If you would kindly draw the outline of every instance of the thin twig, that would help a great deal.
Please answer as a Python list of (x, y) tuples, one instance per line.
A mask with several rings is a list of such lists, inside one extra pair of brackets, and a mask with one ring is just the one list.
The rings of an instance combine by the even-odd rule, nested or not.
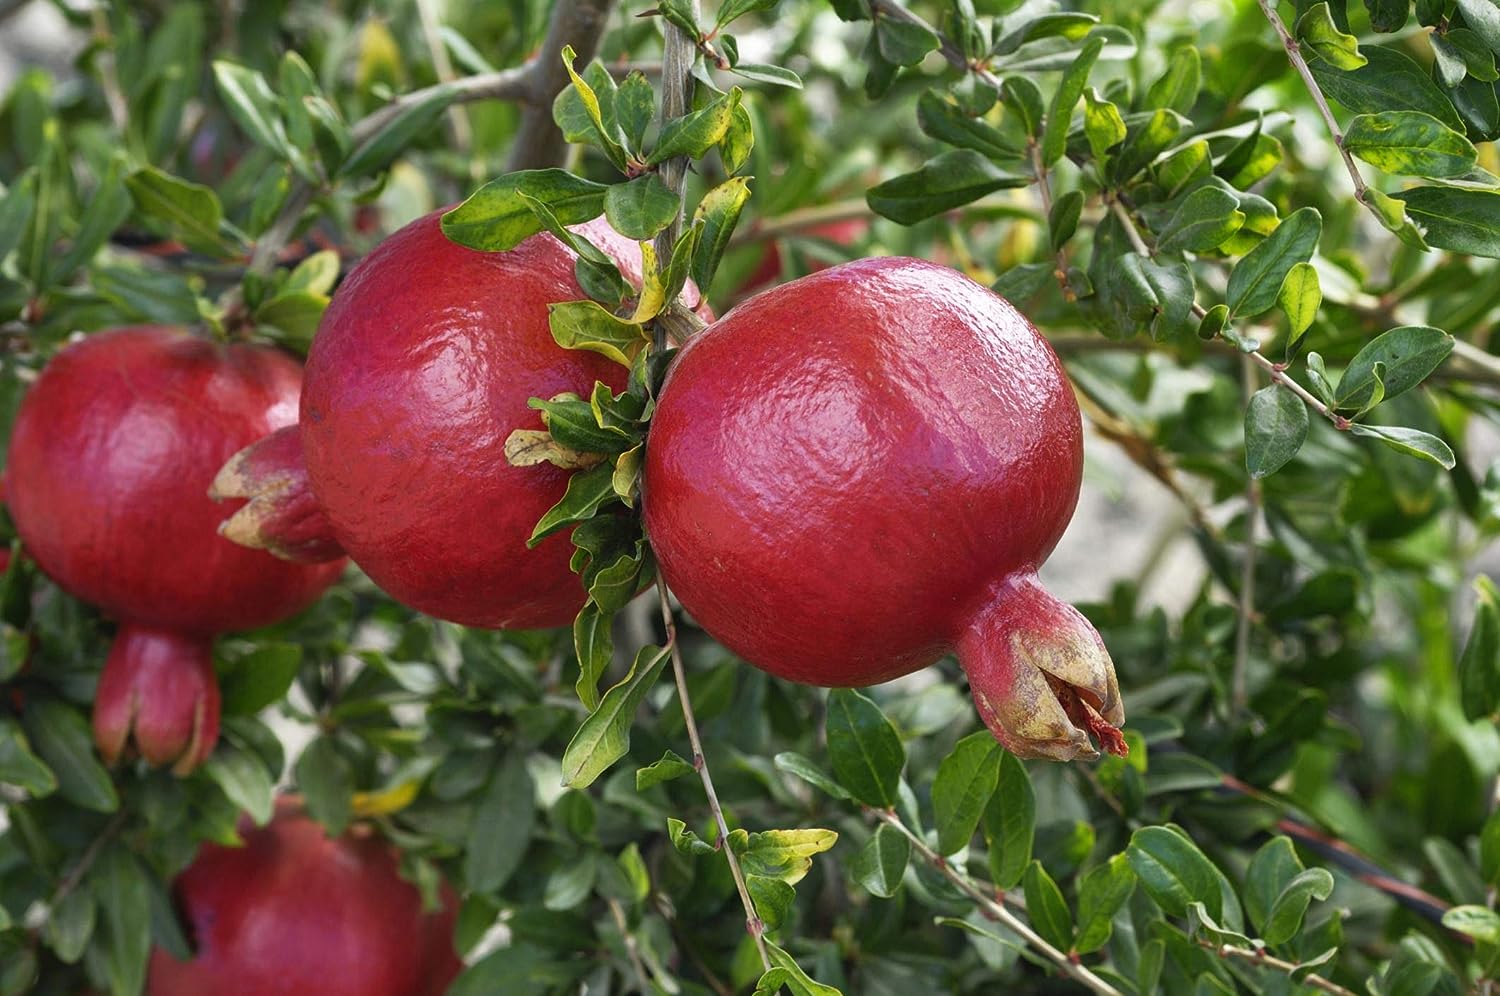
[(93, 9), (91, 18), (95, 42), (98, 46), (96, 57), (103, 94), (114, 128), (123, 134), (128, 124), (128, 113), (127, 102), (119, 78), (113, 48), (114, 41), (105, 7), (101, 4)]
[[(677, 26), (663, 19), (664, 45), (660, 119), (663, 125), (686, 114), (691, 105), (694, 86), (691, 70), (697, 54), (696, 40)], [(686, 156), (678, 156), (661, 163), (659, 177), (663, 184), (680, 202), (676, 218), (656, 237), (655, 246), (658, 259), (664, 262), (670, 258), (682, 226), (683, 212), (681, 202), (689, 161)], [(699, 14), (699, 0), (688, 0), (687, 7), (695, 21)]]
[(77, 863), (61, 881), (49, 899), (47, 907), (49, 916), (64, 899), (79, 886), (100, 855), (105, 845), (118, 834), (123, 827), (128, 815), (123, 809), (116, 813), (88, 846)]
[[(1051, 237), (1052, 208), (1053, 204), (1047, 168), (1043, 159), (1039, 143), (1033, 138), (1030, 142), (1030, 151), (1043, 209), (1048, 221), (1049, 237)], [(1055, 252), (1056, 264), (1054, 274), (1064, 298), (1070, 304), (1076, 302), (1077, 296), (1068, 281), (1067, 274), (1068, 267), (1067, 258), (1063, 248), (1059, 247)]]
[(1023, 938), (1027, 943), (1056, 964), (1063, 975), (1072, 978), (1100, 996), (1122, 996), (1120, 991), (1044, 939), (1003, 905), (990, 896), (965, 874), (932, 849), (922, 837), (907, 827), (893, 811), (866, 806), (865, 811), (902, 833), (927, 863), (978, 905), (985, 916), (1000, 923)]
[(642, 993), (651, 992), (651, 987), (648, 974), (639, 952), (639, 946), (635, 935), (631, 932), (622, 907), (618, 900), (612, 897), (607, 897), (607, 903), (621, 935), (623, 944), (635, 973)]
[(580, 65), (586, 64), (594, 57), (614, 0), (555, 0), (547, 33), (536, 62), (536, 72), (527, 74), (527, 96), (508, 165), (510, 171), (559, 166), (567, 154), (567, 144), (553, 117), (553, 101), (571, 81), (560, 54), (564, 47), (572, 45)]
[[(416, 4), (423, 33), (439, 83), (451, 84), (457, 77), (446, 47), (441, 36), (441, 25), (437, 11), (434, 6), (435, 0), (417, 0)], [(448, 113), (454, 143), (459, 152), (467, 154), (472, 148), (472, 126), (465, 109), (456, 103), (449, 108)], [(477, 174), (482, 164), (474, 160), (471, 164), (471, 170)]]
[(754, 943), (763, 966), (768, 972), (772, 966), (763, 937), (765, 925), (756, 912), (737, 857), (728, 843), (729, 831), (707, 763), (687, 688), (685, 668), (679, 644), (668, 591), (664, 579), (658, 578), (657, 587), (677, 691), (692, 752), (692, 763), (700, 777), (718, 833), (716, 845), (725, 856), (746, 916), (746, 928)]
[[(1255, 575), (1258, 546), (1257, 534), (1261, 510), (1262, 492), (1260, 480), (1253, 475), (1249, 475), (1245, 493), (1246, 501), (1245, 549), (1242, 570), (1235, 644), (1231, 699), (1234, 710), (1238, 713), (1245, 710), (1249, 699), (1247, 677), (1249, 662), (1251, 629), (1255, 608)], [(1241, 361), (1245, 398), (1247, 405), (1258, 386), (1256, 368), (1247, 356)]]
[[(1250, 949), (1227, 944), (1217, 945), (1210, 941), (1199, 938), (1199, 945), (1217, 954), (1222, 958), (1235, 958), (1290, 974), (1300, 966), (1268, 954), (1261, 950)], [(1316, 974), (1310, 974), (1298, 980), (1299, 984), (1338, 996), (1359, 996), (1355, 992)]]
[(839, 201), (829, 204), (798, 209), (776, 217), (758, 219), (755, 223), (736, 232), (730, 239), (729, 248), (733, 249), (741, 246), (763, 242), (826, 225), (849, 220), (874, 218), (874, 212), (863, 198)]
[(1275, 9), (1274, 0), (1258, 0), (1259, 6), (1266, 18), (1272, 24), (1291, 63), (1303, 81), (1331, 135), (1355, 188), (1356, 195), (1363, 204), (1367, 187), (1351, 155), (1344, 146), (1344, 136), (1321, 90), (1300, 50), (1299, 44), (1287, 29)]

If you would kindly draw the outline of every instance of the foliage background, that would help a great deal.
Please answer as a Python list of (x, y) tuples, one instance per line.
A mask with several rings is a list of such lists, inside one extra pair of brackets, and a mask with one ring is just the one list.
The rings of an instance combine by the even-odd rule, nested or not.
[[(1375, 191), (1459, 190), (1455, 209), (1413, 214), (1432, 249), (1412, 245), (1397, 204), (1356, 193), (1325, 123), (1257, 1), (916, 2), (914, 12), (961, 44), (971, 23), (1018, 44), (990, 61), (1000, 101), (981, 72), (956, 72), (891, 3), (785, 1), (734, 22), (740, 60), (792, 69), (801, 89), (716, 74), (746, 87), (754, 194), (710, 294), (721, 311), (774, 235), (788, 278), (815, 262), (886, 251), (944, 260), (1021, 301), (1065, 356), (1092, 428), (1087, 494), (1127, 490), (1148, 507), (1103, 529), (1081, 520), (1072, 539), (1096, 575), (1153, 520), (1153, 556), (1082, 606), (1107, 639), (1126, 695), (1132, 758), (1085, 765), (1020, 764), (988, 746), (952, 662), (861, 697), (787, 685), (746, 666), (680, 619), (688, 687), (726, 819), (749, 832), (835, 830), (740, 839), (741, 860), (763, 880), (756, 905), (794, 963), (762, 985), (865, 993), (1073, 991), (1080, 974), (994, 918), (1016, 916), (1119, 992), (1489, 992), (1499, 939), (1500, 825), (1495, 808), (1500, 620), (1493, 588), (1469, 584), (1500, 523), (1500, 473), (1490, 468), (1499, 362), (1490, 355), (1500, 238), (1494, 53), (1500, 13), (1488, 0), (1279, 5), (1322, 87), (1359, 106), (1331, 105), (1342, 129), (1358, 113), (1426, 109), (1396, 125), (1417, 138), (1354, 164)], [(296, 789), (331, 830), (368, 818), (405, 849), (407, 873), (427, 889), (445, 875), (466, 895), (457, 942), (473, 964), (454, 992), (749, 992), (763, 973), (723, 857), (700, 783), (669, 759), (692, 754), (671, 682), (650, 689), (631, 728), (629, 755), (587, 788), (562, 788), (560, 758), (584, 716), (569, 633), (478, 633), (412, 616), (354, 574), (297, 621), (220, 642), (226, 734), (212, 762), (188, 779), (95, 761), (86, 716), (111, 625), (14, 558), (0, 589), (0, 992), (139, 991), (147, 946), (183, 947), (167, 884), (202, 840), (232, 840), (238, 811), (265, 817), (274, 785)], [(0, 105), (0, 405), (7, 413), (67, 335), (134, 321), (198, 322), (304, 349), (336, 276), (388, 231), (504, 172), (523, 114), (514, 100), (413, 103), (351, 162), (337, 127), (295, 123), (307, 79), (338, 123), (362, 120), (400, 94), (543, 57), (550, 4), (433, 2), (437, 31), (412, 2), (282, 3), (149, 3), (53, 8), (82, 44), (73, 70), (23, 72)], [(1305, 328), (1291, 376), (1314, 391), (1309, 350), (1336, 374), (1386, 328), (1434, 326), (1462, 342), (1416, 337), (1437, 359), (1432, 377), (1361, 419), (1428, 433), (1428, 462), (1346, 431), (1357, 403), (1299, 420), (1281, 388), (1246, 406), (1279, 372), (1241, 358), (1251, 336), (1272, 363)], [(1207, 339), (1186, 304), (1234, 300), (1236, 262), (1270, 241), (1277, 279), (1309, 261), (1319, 295), (1286, 292)], [(610, 11), (599, 52), (606, 64), (661, 61), (663, 22), (633, 1)], [(611, 683), (641, 646), (667, 641), (650, 595), (620, 613)], [(1310, 207), (1320, 214), (1316, 256), (1271, 242), (1274, 221)], [(868, 232), (847, 247), (808, 234), (813, 221), (873, 216)], [(570, 168), (602, 183), (619, 179), (598, 149), (573, 149)], [(688, 209), (726, 173), (716, 152), (688, 176)], [(1125, 210), (1156, 257), (1143, 266), (1113, 204)], [(847, 759), (856, 741), (886, 760), (861, 773)], [(1202, 138), (1216, 182), (1188, 152)], [(1386, 363), (1380, 391), (1402, 382)]]

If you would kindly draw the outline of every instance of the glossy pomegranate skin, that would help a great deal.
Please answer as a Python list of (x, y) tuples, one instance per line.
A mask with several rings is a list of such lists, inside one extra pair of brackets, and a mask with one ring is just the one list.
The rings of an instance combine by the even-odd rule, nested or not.
[(224, 541), (215, 530), (225, 510), (206, 496), (209, 483), (226, 458), (258, 437), (295, 421), (301, 376), (294, 359), (266, 346), (216, 344), (173, 328), (146, 326), (93, 334), (63, 350), (49, 363), (23, 401), (14, 426), (6, 474), (8, 505), (25, 547), (44, 572), (68, 592), (115, 617), (186, 633), (206, 635), (260, 626), (282, 619), (308, 606), (339, 573), (339, 563), (309, 567), (285, 563)]
[[(587, 398), (597, 380), (623, 390), (626, 369), (593, 352), (561, 350), (550, 335), (547, 305), (587, 297), (574, 278), (575, 255), (550, 234), (537, 234), (508, 252), (482, 253), (449, 242), (436, 211), (392, 234), (351, 273), (332, 300), (309, 354), (301, 411), (302, 443), (311, 486), (340, 546), (390, 596), (425, 613), (461, 624), (498, 628), (538, 628), (569, 624), (585, 596), (568, 563), (573, 550), (566, 533), (549, 538), (532, 551), (525, 544), (539, 517), (564, 494), (569, 472), (548, 465), (512, 468), (503, 455), (504, 442), (514, 429), (542, 427), (527, 399), (571, 392)], [(619, 262), (628, 280), (640, 282), (640, 249), (599, 220), (579, 229)], [(684, 302), (699, 305), (697, 290), (690, 287)]]
[(462, 967), (451, 943), (458, 901), (445, 886), (445, 910), (423, 914), (418, 889), (399, 877), (396, 853), (380, 838), (356, 828), (332, 839), (312, 820), (283, 805), (274, 819), (264, 828), (242, 830), (243, 848), (205, 845), (192, 865), (175, 881), (173, 893), (195, 947), (195, 957), (184, 964), (158, 948), (151, 955), (147, 989), (149, 996), (440, 996)]
[(783, 678), (822, 686), (861, 686), (882, 682), (926, 666), (956, 646), (1008, 577), (1033, 573), (1057, 543), (1075, 507), (1082, 476), (1080, 413), (1060, 364), (1036, 330), (1010, 304), (952, 269), (908, 258), (877, 258), (843, 264), (765, 292), (728, 313), (684, 348), (666, 381), (648, 441), (643, 497), (647, 529), (668, 584), (697, 623), (745, 659)]

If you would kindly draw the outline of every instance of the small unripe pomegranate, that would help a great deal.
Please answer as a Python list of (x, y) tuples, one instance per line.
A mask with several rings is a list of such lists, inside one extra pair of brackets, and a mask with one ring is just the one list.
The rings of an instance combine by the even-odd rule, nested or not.
[(147, 990), (149, 996), (440, 996), (462, 968), (452, 942), (458, 902), (451, 888), (443, 886), (444, 909), (424, 913), (418, 889), (400, 877), (397, 855), (390, 845), (364, 827), (353, 827), (338, 838), (326, 837), (323, 827), (281, 799), (276, 817), (263, 828), (241, 827), (242, 847), (205, 844), (192, 865), (173, 883), (174, 898), (195, 949), (194, 958), (183, 963), (159, 948), (151, 954)]
[[(429, 615), (467, 625), (497, 628), (540, 628), (567, 624), (583, 604), (585, 593), (569, 565), (573, 549), (566, 534), (550, 537), (531, 550), (525, 545), (538, 520), (564, 493), (570, 472), (550, 465), (513, 467), (503, 453), (510, 432), (541, 425), (528, 400), (571, 392), (587, 398), (598, 380), (623, 391), (628, 371), (598, 353), (559, 348), (549, 331), (549, 305), (586, 298), (574, 275), (576, 255), (549, 233), (536, 234), (510, 251), (486, 253), (459, 246), (445, 238), (437, 211), (392, 234), (353, 271), (335, 295), (310, 349), (299, 427), (249, 449), (225, 466), (215, 492), (254, 500), (224, 526), (226, 537), (302, 561), (346, 551), (374, 582), (396, 599)], [(628, 281), (641, 283), (641, 249), (599, 219), (576, 229), (615, 260)], [(683, 304), (703, 310), (696, 286), (684, 290)]]
[(910, 673), (956, 650), (981, 715), (999, 741), (1018, 756), (1065, 759), (1096, 754), (1089, 737), (1120, 753), (1123, 712), (1112, 663), (1097, 633), (1079, 612), (1045, 592), (1035, 574), (1071, 519), (1082, 479), (1080, 414), (1060, 363), (1037, 331), (1006, 301), (951, 269), (912, 259), (881, 257), (841, 265), (769, 290), (739, 306), (688, 343), (667, 377), (649, 435), (643, 489), (645, 524), (664, 577), (687, 611), (706, 631), (754, 665), (788, 680), (824, 686), (866, 686)]
[(117, 620), (120, 626), (99, 682), (94, 709), (95, 740), (107, 760), (115, 761), (131, 742), (144, 759), (186, 773), (208, 756), (217, 738), (220, 705), (211, 652), (215, 634), (263, 626), (283, 619), (309, 606), (340, 573), (341, 563), (295, 565), (224, 541), (215, 531), (223, 510), (208, 498), (207, 489), (222, 461), (250, 442), (295, 420), (302, 374), (293, 358), (263, 346), (215, 344), (170, 327), (133, 327), (95, 334), (69, 346), (52, 359), (25, 398), (15, 420), (6, 473), (7, 502), (25, 550), (60, 587)]

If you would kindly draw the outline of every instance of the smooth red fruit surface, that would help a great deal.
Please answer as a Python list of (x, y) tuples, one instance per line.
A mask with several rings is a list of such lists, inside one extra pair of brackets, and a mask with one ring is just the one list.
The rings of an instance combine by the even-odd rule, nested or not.
[[(121, 636), (107, 663), (95, 712), (112, 718), (95, 733), (111, 760), (138, 714), (149, 719), (148, 756), (163, 761), (173, 743), (200, 759), (213, 745), (203, 734), (217, 728), (217, 697), (201, 699), (208, 642), (218, 633), (267, 625), (307, 607), (339, 575), (340, 563), (307, 566), (288, 563), (225, 541), (216, 532), (224, 510), (207, 496), (208, 485), (226, 458), (261, 436), (295, 422), (301, 378), (297, 363), (281, 352), (261, 346), (216, 344), (166, 327), (134, 327), (94, 334), (64, 349), (50, 362), (25, 397), (14, 424), (6, 473), (7, 504), (27, 552), (60, 587), (122, 622)], [(141, 689), (171, 687), (175, 670), (182, 682), (168, 699), (134, 700)], [(157, 634), (151, 641), (132, 637), (138, 630)], [(201, 707), (212, 707), (212, 719), (202, 717)]]
[(1081, 614), (1045, 593), (1034, 577), (1072, 516), (1081, 483), (1082, 441), (1079, 411), (1064, 372), (1046, 342), (1012, 305), (953, 270), (910, 258), (880, 258), (844, 264), (767, 291), (736, 308), (689, 343), (670, 371), (651, 426), (643, 487), (645, 522), (665, 580), (700, 626), (753, 664), (791, 681), (830, 686), (863, 686), (905, 675), (957, 649), (981, 713), (1002, 743), (1022, 756), (1072, 757), (1093, 753), (1089, 732), (1115, 750), (1123, 715), (1113, 670), (1102, 642)]
[[(541, 426), (527, 399), (572, 392), (587, 398), (597, 380), (623, 390), (627, 371), (596, 353), (559, 348), (550, 335), (547, 305), (586, 297), (574, 276), (575, 254), (550, 234), (538, 234), (508, 252), (482, 253), (451, 243), (441, 231), (439, 211), (416, 221), (390, 236), (348, 276), (325, 315), (309, 355), (300, 429), (309, 482), (339, 544), (376, 583), (396, 599), (433, 616), (469, 625), (500, 628), (535, 628), (568, 624), (581, 606), (585, 595), (569, 564), (572, 548), (566, 535), (553, 536), (529, 551), (525, 544), (538, 520), (564, 493), (569, 472), (550, 466), (511, 467), (503, 453), (511, 431)], [(640, 248), (598, 220), (578, 229), (618, 261), (627, 279), (640, 282)], [(700, 305), (696, 287), (683, 292), (685, 305)]]
[(151, 955), (147, 989), (149, 996), (440, 996), (462, 967), (451, 943), (458, 902), (451, 889), (444, 887), (445, 910), (424, 914), (418, 889), (399, 877), (397, 856), (389, 844), (364, 829), (354, 828), (331, 840), (318, 823), (283, 804), (265, 828), (242, 827), (243, 847), (204, 846), (195, 861), (174, 883), (173, 895), (195, 949), (195, 958), (183, 963), (158, 948)]

